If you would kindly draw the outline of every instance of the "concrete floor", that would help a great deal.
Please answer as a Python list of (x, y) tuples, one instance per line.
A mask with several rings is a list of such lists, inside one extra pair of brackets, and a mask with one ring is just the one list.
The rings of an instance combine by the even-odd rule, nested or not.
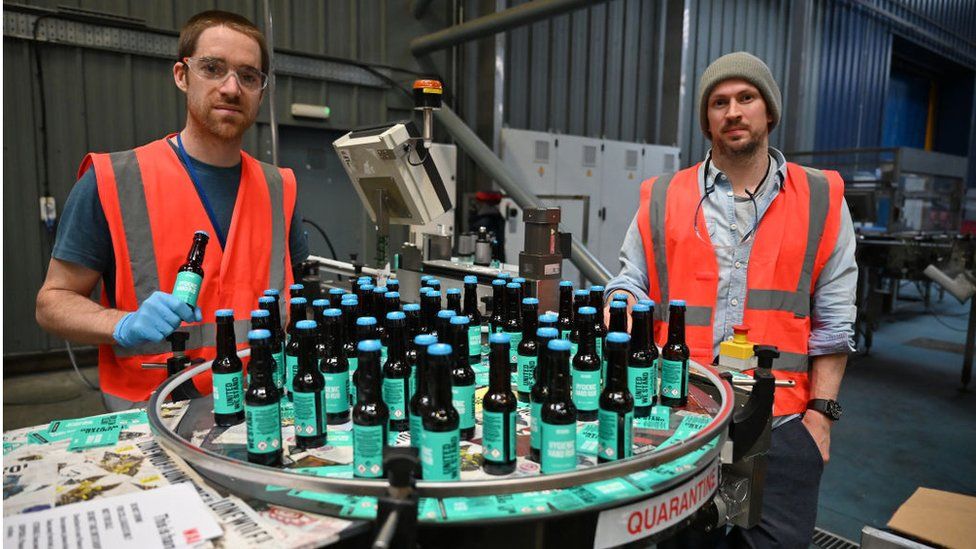
[[(961, 352), (942, 351), (905, 344), (919, 337), (958, 347), (964, 342), (965, 333), (948, 329), (927, 313), (920, 302), (901, 301), (896, 315), (886, 320), (877, 331), (870, 356), (855, 358), (848, 366), (840, 397), (846, 413), (833, 429), (831, 456), (822, 480), (818, 524), (821, 528), (858, 542), (863, 525), (883, 528), (898, 506), (920, 486), (976, 495), (976, 394), (960, 392)], [(54, 419), (85, 416), (104, 412), (99, 395), (84, 386), (72, 370), (4, 379), (3, 430), (46, 423)], [(931, 305), (950, 325), (964, 330), (968, 308), (948, 297)], [(82, 368), (89, 380), (97, 377), (94, 368)]]

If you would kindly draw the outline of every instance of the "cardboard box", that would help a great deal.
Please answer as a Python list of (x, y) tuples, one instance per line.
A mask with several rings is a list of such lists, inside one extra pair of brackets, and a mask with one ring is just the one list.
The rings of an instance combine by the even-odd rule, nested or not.
[(951, 548), (972, 548), (976, 542), (976, 497), (920, 487), (895, 513), (886, 526), (892, 530), (935, 545)]

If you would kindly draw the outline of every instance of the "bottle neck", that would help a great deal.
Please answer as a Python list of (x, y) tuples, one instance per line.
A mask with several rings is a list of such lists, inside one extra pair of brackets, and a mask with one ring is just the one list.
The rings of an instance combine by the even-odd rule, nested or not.
[(522, 313), (523, 341), (533, 341), (537, 338), (536, 334), (538, 329), (538, 313), (537, 309), (534, 305), (524, 307)]
[(342, 352), (341, 337), (341, 323), (338, 318), (334, 317), (323, 318), (322, 325), (322, 333), (323, 343), (325, 350), (326, 357), (336, 357)]
[(461, 311), (461, 298), (460, 294), (448, 294), (447, 302), (448, 304), (448, 309), (453, 310), (460, 315)]
[(301, 304), (296, 304), (292, 303), (290, 307), (290, 315), (288, 329), (288, 334), (293, 335), (297, 322), (307, 319), (307, 315), (305, 306)]
[(627, 317), (626, 308), (612, 307), (610, 313), (610, 324), (609, 331), (626, 332), (627, 328)]
[(494, 287), (492, 299), (492, 316), (498, 318), (503, 318), (504, 306), (504, 291), (499, 287)]
[(299, 346), (298, 365), (299, 371), (316, 371), (318, 365), (315, 350), (315, 336), (314, 332), (301, 331), (296, 334)]
[(514, 325), (521, 323), (521, 310), (518, 301), (518, 288), (510, 288), (506, 290), (506, 296), (507, 302), (505, 306), (507, 317), (507, 323)]
[(595, 352), (594, 321), (592, 315), (577, 315), (578, 339), (578, 353), (584, 353), (591, 354)]
[(489, 363), (489, 392), (497, 393), (510, 391), (511, 385), (511, 372), (509, 363), (511, 350), (510, 345), (506, 344), (492, 343), (490, 348)]
[(201, 238), (195, 237), (186, 259), (187, 264), (197, 267), (201, 267), (204, 259), (207, 242)]
[(357, 389), (357, 402), (363, 404), (374, 403), (379, 401), (381, 397), (380, 392), (380, 367), (379, 365), (380, 355), (378, 351), (359, 352), (359, 357), (357, 375), (359, 382)]
[(551, 354), (548, 348), (548, 343), (552, 338), (539, 338), (538, 345), (539, 345), (536, 369), (536, 383), (533, 388), (539, 391), (543, 390), (547, 390), (551, 382)]
[(632, 314), (631, 337), (631, 347), (637, 351), (642, 351), (650, 348), (650, 339), (649, 318), (648, 313), (642, 312), (635, 312)]
[(449, 327), (449, 332), (451, 335), (451, 344), (454, 348), (456, 361), (459, 365), (462, 362), (467, 365), (469, 350), (467, 331), (469, 324), (451, 324)]
[(560, 289), (559, 306), (559, 317), (568, 318), (572, 318), (573, 306), (573, 296), (571, 287), (566, 287), (566, 289)]
[(417, 394), (422, 395), (429, 395), (429, 378), (430, 374), (429, 369), (429, 365), (427, 353), (427, 345), (422, 345), (417, 347), (416, 354), (417, 380)]
[(475, 316), (478, 310), (477, 293), (477, 288), (475, 284), (465, 284), (464, 299), (463, 313), (471, 318), (473, 323), (476, 320)]
[(405, 327), (400, 320), (389, 326), (388, 333), (388, 358), (391, 360), (405, 361), (406, 355)]
[(627, 357), (627, 346), (623, 344), (613, 344), (606, 350), (608, 363), (607, 368), (607, 388), (612, 391), (620, 391), (627, 386), (627, 375), (626, 371)]
[(234, 322), (232, 318), (226, 320), (222, 319), (217, 321), (216, 338), (216, 358), (219, 359), (232, 356), (236, 357), (236, 342), (234, 330)]
[(669, 311), (668, 328), (668, 345), (673, 344), (685, 344), (685, 308), (678, 306), (671, 306)]
[(558, 351), (554, 352), (550, 351), (550, 370), (549, 375), (550, 379), (549, 388), (550, 394), (553, 400), (563, 401), (571, 399), (571, 393), (569, 371), (569, 355), (568, 351)]
[(271, 350), (267, 343), (263, 344), (255, 345), (251, 345), (251, 357), (248, 371), (251, 377), (251, 385), (264, 384), (270, 383), (271, 379), (272, 359)]
[(445, 408), (451, 405), (452, 401), (452, 390), (450, 356), (442, 355), (431, 357), (428, 364), (428, 376), (432, 385), (429, 389), (434, 407), (441, 408)]

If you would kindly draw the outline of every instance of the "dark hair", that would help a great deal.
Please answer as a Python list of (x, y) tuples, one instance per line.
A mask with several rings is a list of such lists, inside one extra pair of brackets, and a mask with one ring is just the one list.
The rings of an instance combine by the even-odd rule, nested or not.
[(261, 53), (261, 71), (268, 75), (270, 62), (268, 48), (263, 33), (248, 19), (238, 14), (219, 10), (209, 10), (196, 14), (185, 23), (180, 32), (178, 44), (178, 58), (181, 62), (185, 57), (192, 57), (197, 45), (198, 40), (203, 31), (211, 27), (224, 26), (253, 38), (258, 43)]

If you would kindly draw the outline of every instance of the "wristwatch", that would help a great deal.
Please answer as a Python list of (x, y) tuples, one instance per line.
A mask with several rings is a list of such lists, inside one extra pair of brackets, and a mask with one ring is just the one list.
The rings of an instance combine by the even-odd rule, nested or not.
[(811, 399), (807, 405), (807, 410), (814, 410), (821, 413), (833, 421), (839, 420), (843, 412), (841, 405), (836, 400), (826, 399)]

